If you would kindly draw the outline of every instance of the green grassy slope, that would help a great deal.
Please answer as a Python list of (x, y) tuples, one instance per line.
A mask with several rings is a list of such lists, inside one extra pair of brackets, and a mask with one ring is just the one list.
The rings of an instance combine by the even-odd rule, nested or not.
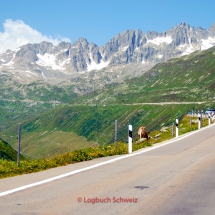
[[(115, 144), (109, 144), (78, 150), (60, 155), (50, 158), (41, 159), (25, 160), (21, 159), (19, 167), (14, 161), (2, 160), (0, 158), (0, 179), (2, 178), (9, 177), (17, 175), (24, 174), (41, 171), (47, 169), (79, 162), (91, 160), (95, 158), (110, 156), (116, 155), (127, 154), (128, 152), (128, 145), (124, 142), (117, 142), (117, 148)], [(155, 144), (172, 138), (172, 126), (165, 128), (165, 132), (155, 131), (151, 133), (152, 137), (160, 135), (156, 138), (150, 138), (149, 140), (138, 143), (133, 142), (132, 147), (132, 151), (135, 151), (139, 149), (154, 145)], [(193, 117), (193, 122), (191, 126), (190, 121), (190, 116), (185, 115), (179, 124), (179, 135), (184, 134), (188, 132), (193, 131), (198, 129), (198, 123), (194, 121), (196, 121), (197, 117)], [(208, 125), (208, 119), (203, 117), (202, 124), (203, 127)]]
[(17, 152), (6, 142), (0, 138), (0, 159), (7, 160), (15, 161), (17, 158)]
[(49, 103), (41, 103), (35, 102), (34, 104), (30, 104), (27, 102), (21, 101), (15, 100), (17, 101), (0, 100), (0, 131), (2, 131), (26, 119), (29, 119), (34, 116), (38, 115), (51, 109), (53, 109), (53, 104)]
[[(148, 130), (160, 129), (164, 125), (168, 125), (172, 124), (177, 116), (181, 116), (189, 110), (193, 109), (194, 105), (131, 105), (85, 106), (87, 105), (77, 106), (57, 107), (57, 108), (23, 123), (22, 136), (22, 153), (33, 158), (42, 157), (48, 157), (60, 154), (81, 148), (90, 147), (96, 143), (103, 144), (114, 142), (114, 121), (118, 119), (118, 139), (122, 141), (127, 141), (127, 133), (129, 123), (133, 126), (133, 133), (134, 138), (137, 137), (137, 133), (138, 127), (142, 125), (146, 126)], [(16, 137), (17, 133), (17, 126), (15, 126), (2, 132), (3, 138), (7, 141), (15, 148), (17, 143)], [(200, 109), (203, 105), (196, 105), (194, 109)]]
[(5, 75), (1, 75), (0, 84), (0, 132), (10, 127), (15, 123), (31, 118), (31, 117), (42, 113), (54, 108), (55, 105), (68, 103), (70, 101), (77, 98), (78, 96), (74, 91), (72, 86), (61, 87), (59, 86), (53, 85), (43, 82), (36, 82), (29, 84), (21, 84), (16, 81), (9, 76)]
[(45, 82), (39, 81), (34, 82), (27, 84), (22, 84), (8, 75), (1, 75), (0, 84), (1, 95), (0, 96), (2, 99), (17, 100), (25, 100), (46, 101), (50, 101), (55, 99), (59, 101), (64, 103), (68, 102), (71, 98), (75, 98), (78, 96), (75, 92), (74, 94), (73, 86), (67, 87), (62, 87), (59, 85), (52, 85)]

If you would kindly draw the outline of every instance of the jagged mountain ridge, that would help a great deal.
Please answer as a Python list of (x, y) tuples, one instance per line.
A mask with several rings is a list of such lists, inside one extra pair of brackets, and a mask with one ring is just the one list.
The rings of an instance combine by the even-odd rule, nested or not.
[(166, 32), (160, 33), (153, 31), (148, 32), (145, 34), (140, 30), (128, 30), (122, 33), (118, 34), (103, 46), (99, 47), (93, 43), (89, 43), (85, 38), (79, 38), (74, 44), (63, 42), (55, 46), (51, 43), (45, 41), (38, 44), (29, 44), (22, 46), (15, 50), (8, 50), (4, 53), (0, 53), (0, 75), (11, 74), (22, 82), (31, 82), (40, 79), (42, 79), (48, 82), (56, 81), (60, 82), (64, 80), (79, 76), (82, 74), (93, 70), (98, 71), (104, 69), (104, 72), (115, 69), (115, 66), (119, 66), (116, 72), (117, 74), (122, 67), (132, 64), (137, 65), (140, 71), (145, 70), (160, 62), (163, 62), (174, 57), (178, 57), (189, 54), (195, 51), (207, 49), (215, 45), (215, 23), (207, 30), (200, 27), (196, 29), (183, 22), (181, 24), (175, 26)]

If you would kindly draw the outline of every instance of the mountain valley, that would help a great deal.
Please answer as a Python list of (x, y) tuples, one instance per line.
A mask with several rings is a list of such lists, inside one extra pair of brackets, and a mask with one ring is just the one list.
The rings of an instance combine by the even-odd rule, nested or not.
[(37, 44), (28, 44), (13, 51), (8, 51), (0, 54), (0, 88), (1, 92), (0, 99), (0, 137), (16, 149), (17, 139), (17, 126), (20, 121), (23, 125), (22, 152), (28, 157), (33, 158), (53, 156), (80, 148), (88, 147), (114, 142), (114, 121), (119, 120), (118, 138), (123, 141), (127, 141), (127, 127), (129, 123), (133, 124), (135, 136), (138, 126), (145, 125), (150, 131), (171, 125), (177, 117), (181, 118), (188, 110), (201, 110), (215, 106), (215, 23), (207, 31), (201, 28), (195, 29), (184, 22), (163, 33), (149, 32), (145, 35), (139, 30), (135, 31), (131, 30), (119, 34), (103, 46), (99, 47), (92, 43), (90, 45), (85, 39), (81, 38), (74, 44), (64, 43), (54, 46), (50, 43), (44, 42)]

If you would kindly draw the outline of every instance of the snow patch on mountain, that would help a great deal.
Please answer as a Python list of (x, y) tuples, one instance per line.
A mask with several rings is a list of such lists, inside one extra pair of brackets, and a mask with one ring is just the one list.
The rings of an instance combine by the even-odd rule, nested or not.
[(184, 55), (188, 55), (195, 51), (195, 49), (191, 46), (188, 47), (183, 51), (181, 55), (184, 56)]
[(55, 56), (51, 54), (46, 53), (43, 55), (37, 54), (37, 56), (39, 60), (35, 62), (39, 65), (45, 67), (50, 67), (54, 70), (59, 70), (57, 69), (61, 70), (62, 68), (56, 65), (55, 60), (56, 62), (56, 60)]
[(126, 51), (127, 50), (129, 46), (126, 46), (122, 48), (121, 51)]
[(146, 61), (143, 59), (141, 63), (144, 65), (145, 63), (146, 65)]
[(54, 70), (58, 70), (63, 71), (65, 70), (65, 64), (68, 64), (70, 62), (71, 58), (69, 58), (63, 61), (59, 60), (58, 61), (57, 63), (56, 56), (56, 55), (46, 53), (43, 55), (37, 54), (38, 59), (40, 59), (35, 63), (37, 64), (44, 67), (50, 67)]
[(41, 74), (45, 79), (46, 77), (42, 71)]
[(157, 56), (160, 60), (163, 56), (164, 55), (157, 55)]
[(14, 64), (13, 60), (15, 56), (15, 54), (14, 54), (12, 59), (7, 63), (4, 63), (1, 65), (6, 66), (12, 66)]
[(208, 39), (202, 39), (201, 50), (205, 50), (210, 48), (215, 45), (215, 39), (211, 37), (208, 37)]
[(98, 64), (93, 61), (92, 60), (91, 64), (87, 64), (87, 70), (89, 71), (96, 70), (100, 70), (107, 66), (109, 66), (107, 65), (111, 62), (110, 61), (106, 62), (102, 61)]
[(169, 44), (173, 41), (171, 37), (169, 36), (165, 37), (157, 37), (151, 40), (148, 40), (147, 43), (152, 43), (158, 46), (162, 44), (163, 43)]
[(66, 59), (66, 60), (61, 62), (61, 60), (59, 60), (59, 65), (60, 67), (64, 67), (66, 65), (64, 64), (69, 64), (71, 59), (72, 58), (70, 58)]
[[(110, 62), (111, 61), (104, 62), (102, 59), (101, 62), (98, 64), (92, 60), (91, 60), (91, 62), (89, 65), (87, 62), (87, 71), (98, 70), (104, 69), (103, 68), (108, 66)], [(91, 58), (92, 59), (92, 55), (90, 52), (90, 60)]]

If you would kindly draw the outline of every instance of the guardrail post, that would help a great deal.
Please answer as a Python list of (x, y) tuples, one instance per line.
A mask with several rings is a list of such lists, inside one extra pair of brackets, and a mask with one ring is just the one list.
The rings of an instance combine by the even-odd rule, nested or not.
[(128, 153), (132, 153), (132, 125), (129, 125), (128, 128), (129, 128), (128, 131), (129, 129), (128, 134)]
[(173, 121), (172, 128), (172, 137), (174, 137), (174, 123)]

